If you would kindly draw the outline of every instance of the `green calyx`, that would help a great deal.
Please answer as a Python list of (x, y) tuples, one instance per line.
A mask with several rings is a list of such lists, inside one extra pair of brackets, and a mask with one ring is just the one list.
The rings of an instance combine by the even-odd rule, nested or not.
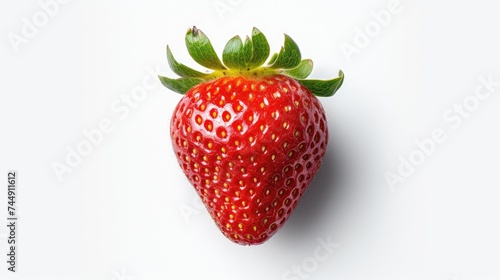
[(334, 95), (343, 83), (344, 76), (343, 72), (339, 70), (339, 77), (329, 80), (310, 80), (306, 79), (313, 70), (313, 62), (309, 59), (301, 59), (301, 53), (296, 43), (286, 33), (284, 45), (278, 53), (273, 54), (265, 66), (262, 65), (269, 59), (270, 49), (266, 37), (257, 28), (253, 27), (251, 38), (247, 36), (244, 41), (238, 36), (233, 37), (227, 42), (222, 55), (222, 61), (220, 60), (208, 38), (201, 30), (194, 27), (187, 31), (185, 41), (189, 53), (196, 62), (213, 71), (205, 73), (198, 71), (176, 61), (168, 45), (167, 48), (167, 59), (170, 67), (180, 78), (174, 79), (158, 76), (164, 86), (176, 92), (184, 94), (195, 85), (226, 76), (237, 76), (260, 77), (279, 74), (289, 76), (295, 79), (317, 96), (325, 97)]

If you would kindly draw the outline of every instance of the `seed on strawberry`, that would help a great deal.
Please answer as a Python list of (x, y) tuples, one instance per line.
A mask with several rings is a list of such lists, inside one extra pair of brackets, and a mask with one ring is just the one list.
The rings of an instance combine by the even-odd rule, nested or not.
[(269, 57), (269, 47), (266, 37), (255, 27), (251, 37), (243, 41), (237, 35), (227, 43), (220, 61), (207, 37), (195, 26), (186, 33), (186, 43), (188, 51), (194, 60), (204, 67), (214, 70), (209, 73), (199, 72), (176, 61), (167, 45), (167, 56), (170, 68), (182, 78), (174, 79), (160, 76), (160, 80), (167, 88), (184, 95), (176, 106), (171, 120), (170, 131), (173, 149), (182, 170), (199, 195), (216, 224), (226, 237), (239, 244), (249, 245), (263, 243), (276, 233), (289, 217), (320, 167), (328, 142), (328, 131), (325, 113), (317, 96), (332, 96), (342, 85), (344, 76), (341, 70), (338, 78), (330, 80), (305, 80), (312, 70), (312, 61), (308, 59), (301, 60), (301, 55), (296, 43), (286, 34), (283, 48), (269, 59), (267, 66), (262, 66)]

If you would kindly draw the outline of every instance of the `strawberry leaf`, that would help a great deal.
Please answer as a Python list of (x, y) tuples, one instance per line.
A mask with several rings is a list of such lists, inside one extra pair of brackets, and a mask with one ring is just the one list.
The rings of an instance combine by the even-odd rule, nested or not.
[(306, 60), (302, 60), (298, 66), (294, 68), (288, 70), (284, 70), (283, 73), (289, 76), (293, 77), (297, 79), (303, 79), (307, 78), (312, 71), (313, 67), (313, 63), (311, 59), (304, 59)]
[(329, 80), (299, 80), (297, 81), (307, 88), (315, 95), (321, 97), (328, 97), (334, 95), (339, 88), (342, 84), (344, 79), (344, 74), (340, 69), (339, 73), (339, 77)]
[(162, 76), (158, 76), (162, 84), (169, 89), (178, 93), (183, 94), (184, 94), (190, 89), (196, 85), (201, 83), (205, 80), (198, 78), (186, 78), (172, 79)]
[(167, 46), (167, 60), (169, 64), (169, 65), (173, 72), (182, 77), (198, 77), (202, 78), (208, 76), (208, 74), (200, 72), (184, 65), (176, 61), (168, 45)]
[(247, 37), (244, 44), (239, 36), (236, 36), (229, 40), (224, 49), (222, 57), (224, 65), (231, 69), (243, 69), (247, 68), (247, 65), (251, 58), (252, 54), (252, 44), (249, 38)]
[(301, 58), (301, 54), (299, 49), (296, 43), (289, 36), (285, 34), (285, 40), (284, 45), (281, 49), (275, 61), (270, 66), (270, 68), (279, 69), (290, 69), (295, 67), (300, 64)]
[(272, 65), (276, 60), (278, 56), (278, 53), (274, 53), (271, 57), (268, 63), (268, 65)]
[(187, 48), (189, 53), (194, 60), (201, 65), (210, 69), (219, 70), (227, 70), (221, 62), (214, 49), (210, 41), (206, 35), (200, 30), (194, 27), (188, 30), (187, 34), (185, 39)]
[(251, 70), (262, 66), (268, 57), (270, 52), (270, 48), (267, 39), (264, 35), (260, 30), (254, 27), (252, 31), (252, 40), (253, 54), (248, 66)]

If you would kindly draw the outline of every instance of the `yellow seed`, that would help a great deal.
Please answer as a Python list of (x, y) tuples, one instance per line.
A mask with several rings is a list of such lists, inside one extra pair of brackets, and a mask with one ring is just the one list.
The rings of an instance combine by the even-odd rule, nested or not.
[(243, 213), (243, 217), (245, 218), (249, 218), (248, 217), (247, 213)]
[(226, 148), (224, 147), (221, 148), (222, 153), (226, 153)]
[(217, 216), (220, 217), (221, 217), (221, 213), (219, 212), (217, 212)]
[(230, 214), (229, 218), (232, 219), (234, 218), (234, 215), (232, 214)]
[(238, 131), (242, 131), (242, 126), (241, 125), (237, 125), (237, 129)]
[(235, 193), (236, 196), (239, 196), (240, 194), (237, 190)]
[(263, 221), (263, 224), (267, 224), (268, 220), (266, 217)]
[(264, 173), (265, 169), (264, 167), (261, 167), (260, 171), (262, 172), (260, 173)]
[(221, 135), (223, 138), (226, 137), (227, 134), (225, 130), (222, 130), (221, 133)]
[(212, 124), (209, 123), (207, 126), (207, 130), (211, 131), (213, 127)]
[(250, 234), (247, 234), (247, 239), (250, 239), (248, 240), (252, 239), (252, 236)]
[(246, 201), (242, 201), (242, 206), (246, 207), (244, 206), (246, 206)]
[(276, 139), (276, 135), (274, 134), (272, 134), (271, 139), (274, 141)]
[(249, 118), (248, 118), (251, 123), (253, 120), (253, 116), (249, 116)]
[(235, 234), (233, 235), (235, 239), (238, 239), (239, 238), (237, 234)]
[(251, 135), (249, 138), (249, 142), (253, 142), (253, 138), (254, 139)]
[(200, 124), (202, 123), (202, 119), (199, 115), (196, 119), (196, 121), (199, 125)]
[(263, 145), (261, 149), (262, 151), (263, 153), (266, 149), (265, 145), (264, 147)]
[(191, 127), (189, 125), (187, 128), (187, 132), (190, 133), (191, 131)]
[(244, 184), (243, 180), (239, 180), (239, 185), (244, 186)]
[(225, 197), (225, 201), (228, 202), (229, 202), (230, 198), (229, 200), (229, 197)]
[(230, 207), (234, 210), (237, 208), (235, 207), (237, 206), (233, 205)]
[(283, 124), (283, 128), (287, 128), (288, 125), (287, 122), (284, 122)]
[(221, 161), (220, 160), (223, 158), (219, 155), (217, 155), (217, 160)]
[(288, 157), (292, 157), (294, 153), (295, 152), (291, 151), (288, 153)]
[(272, 160), (274, 161), (276, 157), (276, 155), (274, 153), (271, 157)]
[(186, 140), (183, 141), (183, 146), (186, 147), (187, 147), (188, 144)]
[(236, 108), (236, 112), (237, 110), (238, 112), (242, 110), (242, 106), (240, 105), (239, 104)]
[(255, 178), (254, 176), (253, 180), (256, 184), (258, 180), (256, 177)]
[(263, 107), (265, 106), (263, 102), (261, 102), (260, 105), (261, 108), (265, 108)]
[(257, 231), (257, 226), (254, 225), (253, 228), (254, 231)]
[(289, 179), (286, 181), (286, 185), (290, 185), (291, 183), (291, 179)]
[(231, 227), (231, 226), (228, 222), (226, 225), (227, 230), (228, 229), (232, 228)]
[(196, 148), (194, 148), (192, 152), (195, 156), (198, 152)]
[(260, 128), (261, 131), (263, 131), (265, 127), (263, 126), (265, 125), (261, 125)]
[[(279, 195), (282, 195), (284, 192), (282, 188), (279, 192)], [(288, 180), (290, 180), (289, 178)]]
[(234, 144), (235, 142), (235, 146), (239, 146), (240, 144), (241, 143), (237, 140), (235, 140)]
[(255, 158), (254, 156), (251, 156), (250, 159), (251, 162), (254, 162)]
[(206, 107), (206, 105), (205, 104), (201, 104), (200, 109), (202, 111), (204, 111)]
[(240, 169), (242, 173), (245, 173), (246, 171), (244, 167), (243, 167)]
[(210, 141), (207, 145), (210, 150), (213, 146), (213, 143), (211, 142)]
[(215, 192), (216, 195), (219, 195), (220, 194), (219, 190), (216, 189)]
[(240, 223), (239, 222), (238, 226), (241, 230), (243, 227), (244, 226)]

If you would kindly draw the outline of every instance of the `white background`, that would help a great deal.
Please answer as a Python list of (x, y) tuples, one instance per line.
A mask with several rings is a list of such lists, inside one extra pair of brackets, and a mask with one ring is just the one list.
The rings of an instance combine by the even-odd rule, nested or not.
[[(0, 5), (1, 136), (0, 169), (4, 179), (0, 193), (0, 279), (57, 279), (133, 280), (180, 279), (298, 279), (453, 280), (500, 279), (500, 132), (500, 85), (490, 95), (474, 104), (474, 93), (482, 77), (500, 81), (499, 5), (493, 1), (404, 1), (383, 27), (375, 22), (373, 14), (387, 9), (388, 0), (318, 1), (211, 0), (167, 1), (70, 1), (57, 7), (44, 23), (42, 2), (32, 1), (3, 1)], [(321, 99), (327, 113), (331, 142), (322, 168), (286, 225), (266, 244), (246, 248), (232, 243), (221, 234), (205, 211), (176, 163), (168, 134), (170, 115), (181, 96), (162, 87), (153, 77), (157, 73), (172, 76), (164, 54), (167, 42), (179, 61), (194, 66), (184, 46), (184, 32), (194, 25), (206, 32), (219, 54), (230, 36), (249, 34), (255, 25), (269, 38), (272, 51), (278, 51), (286, 32), (299, 44), (303, 55), (316, 63), (311, 78), (333, 78), (341, 68), (346, 76), (344, 85), (334, 97)], [(8, 272), (6, 262), (6, 171), (18, 169), (18, 273)], [(414, 141), (429, 138), (435, 129), (441, 129), (446, 136), (412, 173), (391, 189), (386, 179), (387, 171), (398, 175), (398, 166), (419, 148)], [(114, 128), (60, 180), (53, 168), (54, 163), (66, 164), (67, 151), (86, 141), (83, 132), (96, 130), (107, 119)], [(324, 261), (314, 260), (320, 238), (340, 245), (330, 253), (321, 248)], [(459, 125), (452, 107), (466, 100), (472, 109)], [(355, 39), (368, 26), (372, 32), (365, 45)], [(148, 86), (139, 100), (134, 98), (145, 80)], [(348, 44), (358, 52), (347, 56), (341, 49)], [(36, 30), (25, 31), (25, 25), (36, 20)], [(180, 209), (191, 209), (191, 216), (182, 215)], [(294, 265), (305, 274), (293, 275)], [(455, 117), (454, 121), (443, 119), (445, 113)], [(12, 44), (14, 36), (25, 38)]]

